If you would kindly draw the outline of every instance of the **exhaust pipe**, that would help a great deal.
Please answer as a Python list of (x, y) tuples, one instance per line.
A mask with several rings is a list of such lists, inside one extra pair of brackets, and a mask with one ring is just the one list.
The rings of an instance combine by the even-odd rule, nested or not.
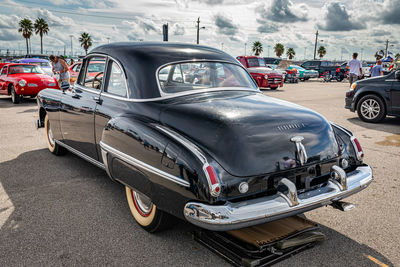
[(335, 201), (331, 203), (333, 204), (329, 204), (334, 208), (345, 212), (348, 211), (349, 211), (355, 208), (355, 205), (352, 203), (341, 201)]

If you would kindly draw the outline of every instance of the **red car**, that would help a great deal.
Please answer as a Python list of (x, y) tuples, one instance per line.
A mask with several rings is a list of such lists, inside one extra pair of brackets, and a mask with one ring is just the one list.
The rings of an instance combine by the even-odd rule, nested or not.
[[(105, 61), (92, 61), (89, 63), (88, 72), (90, 77), (94, 77), (98, 75), (100, 73), (104, 71), (105, 67)], [(79, 73), (80, 70), (82, 66), (82, 62), (76, 62), (76, 63), (72, 65), (69, 67), (70, 77), (70, 82), (73, 83), (77, 80)]]
[(1, 64), (3, 65), (0, 72), (0, 94), (7, 95), (11, 95), (12, 98), (12, 102), (16, 104), (19, 103), (22, 97), (25, 96), (35, 97), (42, 89), (48, 88), (59, 89), (56, 79), (46, 74), (38, 65), (18, 63), (10, 63), (8, 64)]
[(273, 90), (277, 89), (278, 87), (282, 87), (284, 82), (283, 76), (272, 69), (268, 67), (266, 67), (264, 59), (260, 57), (254, 56), (240, 56), (236, 58), (243, 66), (247, 68), (248, 71), (256, 82), (260, 88), (269, 88)]

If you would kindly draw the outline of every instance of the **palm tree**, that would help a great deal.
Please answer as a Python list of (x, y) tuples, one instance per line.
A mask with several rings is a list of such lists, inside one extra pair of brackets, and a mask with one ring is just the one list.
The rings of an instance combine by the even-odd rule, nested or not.
[(396, 61), (400, 60), (400, 53), (396, 53), (395, 57)]
[(279, 43), (277, 43), (274, 48), (274, 50), (276, 54), (276, 56), (280, 58), (282, 54), (283, 54), (285, 49), (283, 44)]
[(318, 52), (320, 58), (321, 58), (325, 55), (326, 55), (327, 52), (324, 46), (321, 46), (319, 47), (317, 52)]
[(90, 35), (88, 34), (90, 33), (83, 32), (80, 37), (79, 40), (79, 42), (82, 44), (80, 45), (84, 48), (86, 55), (88, 50), (92, 45), (92, 39)]
[(34, 24), (35, 34), (39, 34), (40, 35), (41, 47), (41, 54), (43, 54), (43, 36), (44, 34), (48, 34), (49, 28), (49, 27), (46, 21), (42, 18), (37, 18)]
[(29, 46), (28, 41), (30, 38), (33, 32), (33, 25), (31, 20), (27, 18), (23, 19), (19, 22), (19, 27), (18, 32), (21, 32), (23, 37), (26, 39), (27, 54), (29, 54)]
[(293, 59), (293, 58), (296, 54), (293, 48), (288, 48), (288, 49), (286, 54), (290, 60)]
[(254, 55), (259, 56), (263, 51), (263, 47), (261, 42), (257, 41), (256, 40), (253, 44), (252, 51), (256, 54)]

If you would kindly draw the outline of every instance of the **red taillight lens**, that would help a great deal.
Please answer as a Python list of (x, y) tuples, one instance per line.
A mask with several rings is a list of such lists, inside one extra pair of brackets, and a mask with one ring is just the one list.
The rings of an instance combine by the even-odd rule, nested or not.
[(209, 185), (210, 190), (210, 194), (215, 197), (219, 195), (220, 191), (220, 184), (216, 173), (213, 167), (207, 164), (203, 168), (205, 171)]
[(361, 161), (364, 156), (364, 154), (361, 146), (358, 140), (358, 139), (353, 136), (351, 139), (353, 145), (355, 150), (356, 150), (357, 159)]

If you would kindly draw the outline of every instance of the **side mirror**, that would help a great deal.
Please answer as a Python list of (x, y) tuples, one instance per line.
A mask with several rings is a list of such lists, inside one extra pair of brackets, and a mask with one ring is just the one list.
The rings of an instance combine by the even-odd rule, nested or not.
[(400, 80), (400, 70), (399, 70), (395, 72), (395, 79)]

